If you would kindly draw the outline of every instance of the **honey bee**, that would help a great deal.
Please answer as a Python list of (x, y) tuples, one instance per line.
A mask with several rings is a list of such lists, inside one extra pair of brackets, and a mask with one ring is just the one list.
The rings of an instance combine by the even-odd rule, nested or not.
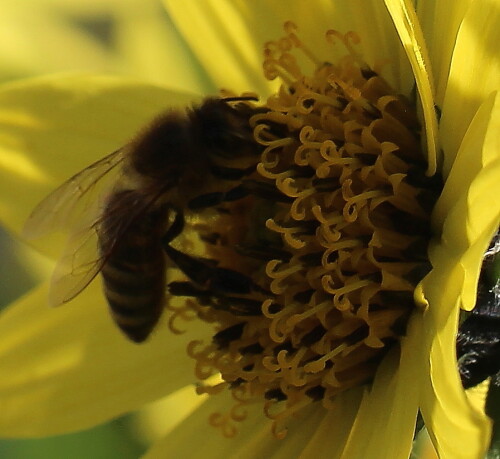
[[(166, 292), (166, 268), (177, 260), (187, 270), (199, 267), (194, 258), (168, 246), (182, 231), (184, 224), (184, 211), (198, 212), (221, 203), (242, 198), (248, 193), (238, 181), (253, 172), (259, 159), (260, 148), (254, 140), (248, 118), (264, 109), (249, 102), (258, 100), (253, 96), (225, 98), (207, 98), (199, 105), (183, 111), (169, 110), (159, 116), (126, 145), (79, 172), (46, 197), (35, 209), (25, 224), (24, 235), (30, 239), (58, 230), (71, 231), (68, 241), (52, 277), (49, 300), (53, 306), (71, 301), (100, 273), (113, 320), (129, 339), (137, 343), (145, 341), (156, 326), (164, 308)], [(205, 272), (205, 283), (210, 282), (210, 266), (200, 265)]]

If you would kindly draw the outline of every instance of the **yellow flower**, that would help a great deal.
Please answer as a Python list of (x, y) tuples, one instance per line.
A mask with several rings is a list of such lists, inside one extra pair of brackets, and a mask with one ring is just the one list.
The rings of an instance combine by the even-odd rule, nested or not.
[[(248, 417), (232, 440), (223, 440), (206, 426), (209, 415), (232, 410), (233, 402), (226, 392), (209, 398), (191, 416), (152, 448), (148, 457), (292, 457), (396, 458), (409, 456), (417, 413), (420, 408), (435, 448), (442, 457), (464, 458), (481, 457), (488, 445), (490, 431), (489, 420), (468, 402), (457, 372), (455, 342), (459, 310), (473, 308), (482, 255), (499, 224), (500, 202), (490, 197), (498, 194), (500, 99), (499, 94), (499, 59), (494, 51), (498, 40), (500, 11), (488, 2), (458, 2), (452, 7), (444, 2), (418, 2), (422, 33), (410, 2), (385, 0), (386, 9), (380, 1), (320, 2), (254, 2), (213, 0), (205, 2), (166, 1), (168, 9), (192, 49), (217, 86), (237, 91), (252, 90), (267, 96), (277, 88), (262, 78), (259, 69), (262, 43), (279, 37), (285, 19), (299, 24), (301, 41), (321, 59), (336, 64), (337, 56), (324, 38), (324, 30), (357, 31), (361, 57), (372, 68), (386, 58), (381, 73), (397, 91), (411, 98), (415, 79), (421, 104), (429, 171), (440, 170), (446, 182), (432, 213), (433, 238), (428, 249), (432, 268), (415, 292), (419, 307), (413, 310), (400, 345), (387, 353), (378, 367), (373, 383), (339, 393), (329, 411), (310, 403), (297, 418), (288, 420), (288, 436), (283, 440), (274, 439), (263, 422), (262, 404), (247, 407)], [(47, 285), (41, 286), (11, 306), (0, 318), (0, 367), (5, 377), (0, 380), (0, 434), (4, 436), (40, 436), (82, 429), (140, 407), (193, 382), (191, 361), (185, 355), (186, 344), (194, 339), (209, 342), (213, 331), (203, 321), (191, 321), (186, 333), (176, 337), (160, 326), (148, 342), (138, 347), (124, 340), (104, 312), (106, 307), (98, 286), (92, 284), (67, 307), (50, 310), (46, 308)], [(0, 162), (2, 168), (0, 217), (17, 232), (34, 204), (55, 185), (93, 161), (123, 145), (133, 131), (166, 106), (184, 106), (196, 97), (159, 87), (115, 78), (93, 77), (43, 78), (4, 86), (0, 92)], [(54, 256), (61, 242), (56, 237), (39, 249)], [(439, 124), (435, 120), (434, 104), (442, 114)]]

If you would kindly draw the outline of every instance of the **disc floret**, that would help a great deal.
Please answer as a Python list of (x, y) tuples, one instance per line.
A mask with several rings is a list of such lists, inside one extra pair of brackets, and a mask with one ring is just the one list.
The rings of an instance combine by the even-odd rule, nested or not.
[[(250, 313), (237, 314), (227, 308), (193, 303), (193, 307), (205, 320), (215, 323), (218, 330), (211, 344), (191, 346), (190, 353), (197, 361), (197, 375), (201, 380), (219, 372), (223, 380), (218, 385), (200, 387), (199, 392), (215, 392), (229, 387), (238, 403), (230, 414), (217, 416), (217, 425), (244, 418), (243, 406), (249, 403), (265, 400), (264, 412), (274, 421), (274, 434), (281, 439), (286, 433), (285, 420), (314, 401), (329, 409), (340, 392), (371, 381), (381, 359), (405, 332), (405, 325), (414, 308), (413, 293), (416, 285), (431, 268), (426, 254), (430, 233), (430, 212), (441, 189), (440, 178), (425, 176), (426, 163), (420, 147), (420, 126), (413, 106), (393, 89), (354, 49), (359, 39), (354, 33), (327, 32), (327, 41), (342, 43), (348, 53), (334, 63), (321, 62), (298, 38), (294, 24), (286, 23), (284, 38), (266, 44), (264, 70), (267, 79), (280, 78), (283, 82), (279, 91), (268, 99), (266, 109), (250, 118), (256, 140), (262, 147), (262, 153), (252, 179), (253, 187), (260, 191), (243, 202), (231, 203), (216, 221), (217, 233), (223, 233), (240, 221), (238, 235), (228, 243), (207, 244), (207, 251), (223, 266), (237, 270), (253, 280), (253, 291), (237, 297), (260, 305)], [(312, 74), (304, 74), (296, 56), (300, 52), (314, 67)]]

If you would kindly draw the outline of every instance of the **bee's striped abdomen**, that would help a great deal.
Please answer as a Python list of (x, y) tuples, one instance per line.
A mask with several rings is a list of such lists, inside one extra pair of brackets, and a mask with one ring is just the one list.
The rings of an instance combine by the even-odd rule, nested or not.
[(107, 226), (112, 223), (113, 209), (125, 205), (137, 205), (142, 196), (133, 190), (128, 190), (117, 193), (111, 197), (106, 208), (105, 215), (109, 216), (108, 222), (104, 219), (100, 240), (101, 252), (110, 252), (106, 261), (101, 270), (104, 282), (104, 289), (114, 321), (129, 338), (136, 342), (142, 342), (147, 338), (156, 325), (163, 311), (165, 295), (166, 275), (165, 257), (161, 242), (161, 238), (167, 215), (167, 209), (155, 209), (132, 221), (118, 240), (113, 242), (106, 237)]

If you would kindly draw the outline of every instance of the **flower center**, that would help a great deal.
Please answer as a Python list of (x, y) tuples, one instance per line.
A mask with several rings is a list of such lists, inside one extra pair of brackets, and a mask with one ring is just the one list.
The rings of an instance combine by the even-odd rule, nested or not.
[[(225, 388), (231, 390), (237, 404), (244, 405), (255, 400), (265, 400), (264, 411), (274, 422), (274, 434), (281, 439), (286, 434), (285, 419), (314, 401), (329, 409), (336, 394), (372, 380), (380, 360), (405, 332), (405, 325), (414, 306), (413, 290), (429, 269), (427, 254), (430, 212), (441, 189), (440, 178), (425, 176), (426, 163), (420, 149), (420, 127), (413, 107), (359, 57), (352, 47), (357, 35), (328, 31), (327, 40), (342, 42), (349, 53), (335, 63), (320, 63), (298, 38), (293, 23), (285, 24), (286, 36), (266, 45), (264, 67), (267, 79), (281, 78), (283, 85), (266, 103), (267, 109), (251, 117), (255, 138), (263, 150), (255, 173), (241, 182), (252, 191), (251, 196), (228, 204), (208, 225), (196, 225), (205, 246), (205, 253), (227, 272), (226, 283), (247, 282), (247, 290), (236, 288), (236, 295), (190, 292), (197, 300), (188, 303), (202, 319), (215, 324), (218, 330), (209, 344), (191, 343), (189, 353), (197, 360), (197, 377), (203, 380), (216, 373), (222, 377), (222, 383), (202, 386), (198, 392), (214, 393)], [(302, 74), (296, 54), (303, 55), (316, 66), (311, 76)], [(218, 425), (225, 424), (243, 417), (238, 409), (227, 415), (216, 415), (212, 421)]]

